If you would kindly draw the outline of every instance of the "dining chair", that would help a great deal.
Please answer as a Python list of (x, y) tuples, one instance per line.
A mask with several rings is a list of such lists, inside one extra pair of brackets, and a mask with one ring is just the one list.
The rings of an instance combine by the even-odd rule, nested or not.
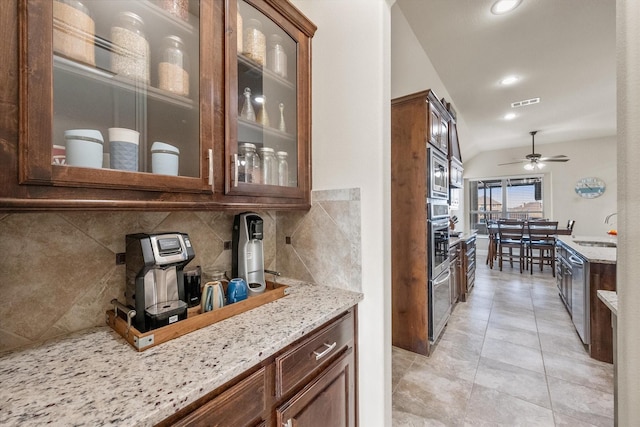
[(486, 263), (492, 270), (494, 262), (497, 258), (497, 252), (499, 237), (497, 226), (498, 221), (494, 220), (487, 220), (488, 248)]
[[(539, 266), (541, 271), (543, 271), (543, 265), (550, 265), (553, 277), (555, 277), (555, 248), (558, 226), (558, 221), (530, 221), (527, 225), (528, 234), (527, 257), (527, 261), (530, 267), (530, 273), (533, 274), (533, 266), (535, 261)], [(536, 249), (538, 252), (538, 257), (533, 256)]]
[(571, 231), (573, 230), (575, 224), (575, 220), (568, 220), (566, 228)]
[[(498, 221), (498, 232), (499, 236), (498, 245), (498, 252), (499, 270), (502, 271), (503, 263), (503, 259), (508, 256), (511, 267), (513, 267), (514, 257), (517, 257), (517, 262), (519, 263), (520, 273), (522, 273), (525, 261), (526, 261), (525, 252), (525, 245), (524, 234), (525, 222), (521, 220), (512, 220), (508, 219)], [(514, 249), (517, 249), (517, 253), (514, 254)]]

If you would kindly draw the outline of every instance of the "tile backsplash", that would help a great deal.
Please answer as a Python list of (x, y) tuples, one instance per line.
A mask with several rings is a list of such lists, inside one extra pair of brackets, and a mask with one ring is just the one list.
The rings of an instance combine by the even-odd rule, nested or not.
[[(0, 273), (0, 293), (3, 302), (0, 306), (0, 352), (13, 349), (105, 323), (105, 313), (114, 297), (124, 301), (125, 266), (115, 264), (116, 254), (124, 251), (126, 233), (178, 231), (189, 234), (197, 256), (186, 266), (228, 271), (231, 276), (231, 250), (224, 250), (224, 242), (232, 240), (233, 212), (64, 212), (60, 213), (21, 213), (0, 215)], [(360, 252), (360, 195), (358, 189), (313, 191), (311, 210), (301, 212), (257, 211), (264, 221), (265, 268), (279, 271), (285, 276), (357, 291), (361, 291)]]

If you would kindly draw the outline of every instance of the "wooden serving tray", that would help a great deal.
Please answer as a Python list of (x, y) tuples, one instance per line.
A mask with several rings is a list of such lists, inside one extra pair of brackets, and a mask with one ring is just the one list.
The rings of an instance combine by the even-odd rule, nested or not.
[(202, 328), (286, 296), (289, 292), (288, 286), (267, 281), (265, 293), (205, 313), (200, 313), (200, 307), (189, 308), (187, 319), (143, 333), (137, 330), (133, 325), (129, 327), (126, 320), (116, 314), (113, 309), (107, 311), (107, 324), (125, 339), (139, 352)]

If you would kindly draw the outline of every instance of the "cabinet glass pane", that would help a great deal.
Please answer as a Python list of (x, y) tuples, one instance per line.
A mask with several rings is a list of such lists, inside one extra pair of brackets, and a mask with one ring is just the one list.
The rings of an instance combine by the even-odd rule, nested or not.
[(53, 83), (54, 112), (52, 161), (54, 165), (100, 168), (195, 177), (200, 177), (199, 98), (199, 2), (192, 0), (53, 0), (53, 62), (54, 66)]
[[(240, 182), (264, 185), (275, 185), (296, 187), (298, 183), (297, 170), (298, 159), (297, 144), (297, 46), (295, 40), (280, 27), (255, 8), (243, 1), (239, 1), (237, 22), (238, 28), (238, 88), (238, 178)], [(257, 165), (252, 166), (250, 161), (253, 145), (258, 156)]]

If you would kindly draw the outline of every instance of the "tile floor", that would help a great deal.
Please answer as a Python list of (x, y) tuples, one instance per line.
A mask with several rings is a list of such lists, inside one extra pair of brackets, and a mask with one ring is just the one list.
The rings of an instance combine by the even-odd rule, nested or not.
[(467, 302), (457, 304), (439, 342), (428, 358), (394, 347), (392, 352), (393, 426), (576, 426), (613, 426), (613, 365), (596, 361), (588, 356), (560, 299), (550, 269), (520, 274), (518, 268), (504, 267), (502, 273), (495, 267), (491, 271), (484, 263), (484, 257), (479, 257), (475, 286)]

